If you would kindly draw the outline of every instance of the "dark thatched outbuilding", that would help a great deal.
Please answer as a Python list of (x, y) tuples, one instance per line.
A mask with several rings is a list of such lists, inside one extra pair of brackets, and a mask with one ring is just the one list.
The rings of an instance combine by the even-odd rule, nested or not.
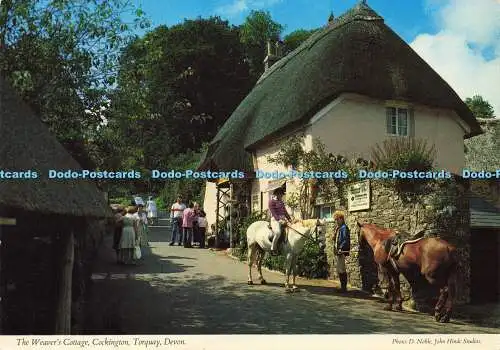
[(315, 33), (299, 47), (276, 63), (263, 75), (254, 88), (233, 113), (210, 144), (199, 165), (199, 169), (254, 171), (250, 152), (261, 143), (287, 131), (302, 127), (319, 111), (342, 93), (355, 93), (382, 100), (399, 100), (453, 110), (472, 129), (466, 138), (481, 134), (481, 129), (471, 112), (450, 86), (406, 43), (384, 23), (383, 18), (362, 2), (321, 30)]
[[(500, 274), (498, 270), (500, 265), (500, 209), (487, 199), (472, 193), (469, 199), (470, 211), (471, 241), (470, 263), (471, 273), (471, 302), (479, 304), (482, 303), (498, 303), (500, 300)], [(498, 188), (498, 182), (493, 185)]]
[[(90, 278), (90, 262), (103, 233), (100, 222), (112, 215), (104, 196), (92, 182), (78, 180), (56, 180), (48, 178), (48, 169), (81, 169), (80, 165), (73, 159), (6, 81), (0, 78), (0, 168), (1, 173), (0, 184), (1, 284), (2, 334), (54, 334), (69, 333), (77, 313), (75, 309)], [(38, 178), (19, 179), (7, 178), (7, 173), (12, 171), (37, 172)]]
[(48, 179), (48, 170), (82, 169), (79, 165), (49, 131), (48, 129), (12, 89), (6, 82), (1, 81), (0, 128), (1, 132), (0, 145), (0, 169), (5, 171), (12, 170), (29, 170), (36, 171), (41, 177), (37, 179), (27, 180), (15, 180), (1, 179), (0, 184), (0, 206), (15, 208), (31, 211), (65, 215), (103, 217), (109, 209), (102, 194), (95, 185), (87, 181), (63, 180)]

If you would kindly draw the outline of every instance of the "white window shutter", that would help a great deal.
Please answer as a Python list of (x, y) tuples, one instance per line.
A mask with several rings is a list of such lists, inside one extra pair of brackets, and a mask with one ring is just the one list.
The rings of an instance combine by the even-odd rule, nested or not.
[(392, 129), (392, 119), (391, 108), (387, 107), (386, 110), (386, 130), (387, 134), (393, 134)]

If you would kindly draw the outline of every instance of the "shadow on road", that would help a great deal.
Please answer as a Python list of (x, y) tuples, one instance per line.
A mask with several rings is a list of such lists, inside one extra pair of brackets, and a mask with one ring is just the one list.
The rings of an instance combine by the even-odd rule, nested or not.
[(105, 299), (111, 304), (101, 306), (102, 323), (88, 334), (297, 334), (392, 333), (443, 333), (454, 332), (447, 326), (429, 322), (428, 316), (415, 314), (411, 319), (403, 319), (401, 314), (380, 311), (374, 316), (373, 309), (362, 306), (352, 308), (352, 302), (342, 300), (333, 305), (316, 297), (303, 297), (298, 293), (293, 295), (273, 292), (268, 286), (249, 286), (245, 287), (240, 284), (230, 283), (221, 275), (204, 279), (173, 279), (153, 278), (148, 282), (136, 280), (123, 281), (109, 281), (102, 291), (107, 290), (112, 296)]
[(428, 315), (415, 314), (410, 318), (405, 314), (380, 311), (380, 304), (373, 305), (370, 299), (353, 291), (344, 298), (331, 298), (332, 289), (310, 286), (301, 286), (303, 292), (290, 294), (284, 292), (282, 286), (276, 283), (249, 286), (244, 283), (232, 281), (223, 276), (204, 276), (199, 274), (187, 277), (181, 274), (188, 266), (167, 260), (171, 258), (189, 261), (193, 259), (174, 255), (164, 258), (151, 255), (145, 259), (155, 259), (162, 267), (141, 271), (141, 266), (124, 268), (114, 265), (112, 270), (127, 269), (131, 278), (116, 278), (110, 277), (96, 283), (89, 305), (86, 334), (326, 334), (397, 333), (454, 333), (451, 327), (431, 322)]
[[(374, 297), (366, 293), (356, 289), (350, 290), (346, 293), (342, 293), (339, 289), (333, 288), (329, 286), (319, 286), (303, 285), (298, 282), (299, 291), (305, 291), (312, 294), (321, 295), (335, 295), (340, 296), (344, 298), (354, 299), (369, 300), (371, 301), (384, 302), (379, 298)], [(265, 285), (267, 286), (275, 288), (282, 290), (285, 289), (283, 283), (275, 283), (269, 282)]]
[[(151, 249), (147, 249), (142, 266), (124, 266), (116, 264), (115, 256), (108, 236), (94, 270), (95, 282), (88, 299), (85, 334), (328, 334), (447, 333), (464, 333), (464, 327), (458, 321), (446, 325), (435, 323), (429, 315), (400, 313), (382, 311), (379, 300), (354, 289), (342, 295), (334, 288), (299, 284), (300, 293), (285, 293), (282, 284), (276, 283), (250, 285), (217, 274), (215, 268), (213, 273), (204, 273), (212, 268), (201, 269), (196, 258), (185, 256), (180, 253), (163, 256), (155, 255)], [(164, 229), (151, 236), (155, 248), (168, 244), (169, 240), (161, 241)], [(229, 265), (235, 262), (214, 256), (209, 262), (215, 264), (225, 263)]]
[(178, 260), (182, 259), (191, 260), (196, 260), (195, 258), (182, 256), (167, 256), (163, 258), (166, 259), (174, 259)]

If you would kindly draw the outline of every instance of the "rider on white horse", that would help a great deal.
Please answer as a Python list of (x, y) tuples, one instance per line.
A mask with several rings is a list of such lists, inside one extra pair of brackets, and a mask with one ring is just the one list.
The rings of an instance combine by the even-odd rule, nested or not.
[(281, 187), (273, 191), (273, 195), (269, 202), (268, 206), (271, 213), (271, 218), (270, 222), (273, 233), (273, 238), (271, 248), (271, 254), (275, 255), (278, 254), (277, 247), (278, 242), (281, 235), (284, 227), (287, 223), (292, 221), (291, 217), (287, 211), (284, 203), (282, 199), (285, 192), (284, 188)]

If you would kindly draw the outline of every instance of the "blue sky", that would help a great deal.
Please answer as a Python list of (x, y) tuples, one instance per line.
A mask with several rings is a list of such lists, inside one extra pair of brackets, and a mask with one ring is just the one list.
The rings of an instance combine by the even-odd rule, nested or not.
[[(285, 26), (285, 35), (297, 29), (310, 29), (317, 28), (325, 24), (331, 11), (337, 16), (356, 4), (358, 0), (134, 0), (135, 5), (141, 7), (152, 21), (154, 27), (161, 24), (171, 26), (182, 22), (185, 18), (208, 17), (212, 15), (218, 15), (236, 25), (241, 24), (252, 9), (264, 9), (270, 12), (274, 20)], [(431, 32), (436, 31), (430, 7), (425, 4), (426, 0), (397, 1), (393, 0), (367, 0), (368, 5), (384, 17), (388, 25), (407, 41), (411, 41), (422, 31)]]
[[(384, 18), (387, 25), (397, 33), (435, 70), (446, 80), (462, 99), (480, 94), (493, 105), (497, 116), (500, 116), (500, 95), (497, 90), (500, 77), (500, 0), (367, 0), (368, 5)], [(263, 9), (270, 12), (274, 20), (285, 26), (284, 35), (298, 29), (313, 29), (325, 25), (331, 10), (337, 17), (356, 4), (359, 0), (132, 0), (135, 5), (142, 8), (152, 22), (152, 28), (163, 24), (170, 27), (187, 19), (217, 15), (237, 26), (242, 23), (251, 10)]]

